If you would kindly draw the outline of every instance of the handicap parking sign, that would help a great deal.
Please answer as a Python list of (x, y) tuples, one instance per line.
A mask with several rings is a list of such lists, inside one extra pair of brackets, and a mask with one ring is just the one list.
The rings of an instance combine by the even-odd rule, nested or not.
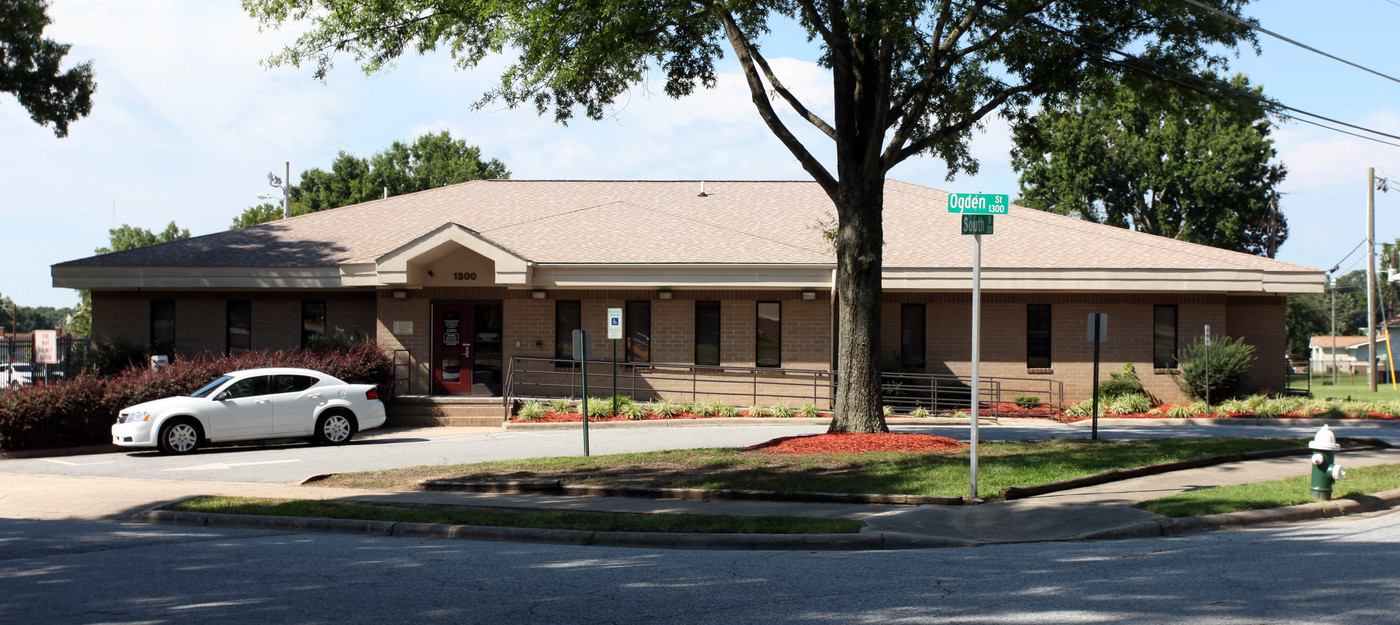
[(622, 308), (609, 308), (607, 312), (608, 316), (607, 335), (608, 339), (622, 339)]

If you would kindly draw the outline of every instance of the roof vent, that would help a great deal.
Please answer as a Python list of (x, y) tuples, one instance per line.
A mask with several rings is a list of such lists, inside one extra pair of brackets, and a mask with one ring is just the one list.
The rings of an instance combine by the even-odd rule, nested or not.
[(701, 190), (697, 197), (709, 197), (705, 190), (705, 181), (701, 180)]

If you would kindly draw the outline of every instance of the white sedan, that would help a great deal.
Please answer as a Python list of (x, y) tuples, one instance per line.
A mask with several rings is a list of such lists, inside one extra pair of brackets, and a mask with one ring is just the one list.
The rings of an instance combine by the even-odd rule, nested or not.
[(376, 386), (368, 384), (351, 384), (314, 370), (290, 368), (265, 368), (237, 371), (223, 375), (188, 396), (170, 397), (139, 404), (122, 410), (111, 430), (113, 443), (120, 446), (137, 447), (155, 447), (165, 453), (185, 454), (206, 443), (293, 438), (306, 438), (318, 444), (344, 444), (359, 431), (381, 426), (386, 420), (385, 405), (379, 400)]

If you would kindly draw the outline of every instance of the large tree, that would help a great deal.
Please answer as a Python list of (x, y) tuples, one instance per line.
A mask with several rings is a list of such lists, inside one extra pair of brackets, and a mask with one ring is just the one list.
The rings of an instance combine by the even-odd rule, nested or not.
[(96, 88), (90, 62), (85, 62), (63, 72), (59, 66), (71, 47), (42, 37), (43, 31), (51, 22), (47, 15), (48, 2), (44, 0), (0, 0), (0, 91), (14, 94), (36, 123), (45, 126), (53, 124), (56, 137), (67, 137), (69, 123), (89, 114), (91, 107), (91, 97)]
[[(717, 63), (727, 48), (735, 54), (758, 115), (830, 198), (835, 207), (838, 309), (837, 393), (832, 431), (872, 432), (888, 430), (881, 412), (880, 335), (884, 184), (887, 171), (911, 157), (930, 154), (945, 161), (948, 177), (978, 169), (967, 147), (971, 137), (993, 113), (1021, 122), (1038, 100), (1052, 106), (1079, 93), (1086, 82), (1121, 72), (1106, 47), (1137, 50), (1158, 65), (1188, 72), (1223, 63), (1231, 48), (1253, 37), (1247, 27), (1179, 2), (1123, 2), (1119, 0), (844, 0), (622, 0), (551, 3), (528, 0), (244, 0), (245, 9), (265, 26), (291, 24), (307, 30), (269, 61), (273, 64), (315, 63), (317, 77), (324, 78), (338, 54), (351, 54), (366, 72), (381, 70), (408, 51), (448, 50), (461, 68), (472, 68), (490, 56), (505, 55), (514, 59), (482, 100), (530, 105), (564, 123), (580, 112), (595, 120), (607, 114), (618, 97), (659, 70), (668, 96), (680, 97), (717, 83)], [(818, 103), (804, 102), (789, 90), (759, 46), (780, 22), (796, 22), (822, 51), (817, 61), (831, 71), (831, 119), (821, 118)], [(808, 122), (825, 138), (820, 145), (804, 145), (790, 123)], [(1236, 14), (1247, 0), (1204, 0), (1211, 6)], [(817, 155), (834, 154), (834, 163), (826, 164)], [(796, 116), (779, 114), (784, 106)]]
[[(314, 167), (302, 173), (301, 182), (290, 188), (291, 214), (297, 215), (321, 211), (366, 201), (480, 179), (509, 178), (510, 172), (499, 159), (483, 160), (478, 147), (452, 137), (448, 131), (421, 135), (411, 144), (396, 141), (390, 147), (364, 159), (340, 150), (329, 171)], [(282, 219), (281, 207), (270, 204), (261, 204), (246, 210), (233, 220), (231, 230)]]
[[(1287, 235), (1287, 225), (1277, 205), (1277, 188), (1287, 174), (1284, 166), (1275, 162), (1270, 119), (1259, 88), (1251, 89), (1246, 78), (1237, 75), (1228, 82), (1235, 92), (1212, 96), (1185, 89), (1163, 89), (1145, 96), (1122, 82), (1038, 113), (1014, 131), (1013, 167), (1021, 173), (1021, 205), (1180, 240), (1272, 257)], [(1253, 94), (1262, 100), (1250, 100), (1239, 94)]]

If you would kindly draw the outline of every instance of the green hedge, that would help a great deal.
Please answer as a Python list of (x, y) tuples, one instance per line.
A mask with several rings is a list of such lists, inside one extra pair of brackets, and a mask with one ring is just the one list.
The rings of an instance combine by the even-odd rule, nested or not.
[(360, 343), (343, 349), (330, 351), (297, 350), (248, 353), (236, 356), (201, 356), (177, 359), (159, 373), (146, 368), (131, 368), (112, 376), (85, 372), (57, 385), (24, 387), (14, 390), (0, 390), (0, 452), (104, 444), (110, 441), (110, 428), (120, 410), (128, 406), (169, 396), (189, 394), (226, 372), (263, 367), (294, 367), (314, 369), (349, 382), (379, 385), (380, 398), (387, 402), (392, 396), (393, 367), (391, 358), (372, 343)]

